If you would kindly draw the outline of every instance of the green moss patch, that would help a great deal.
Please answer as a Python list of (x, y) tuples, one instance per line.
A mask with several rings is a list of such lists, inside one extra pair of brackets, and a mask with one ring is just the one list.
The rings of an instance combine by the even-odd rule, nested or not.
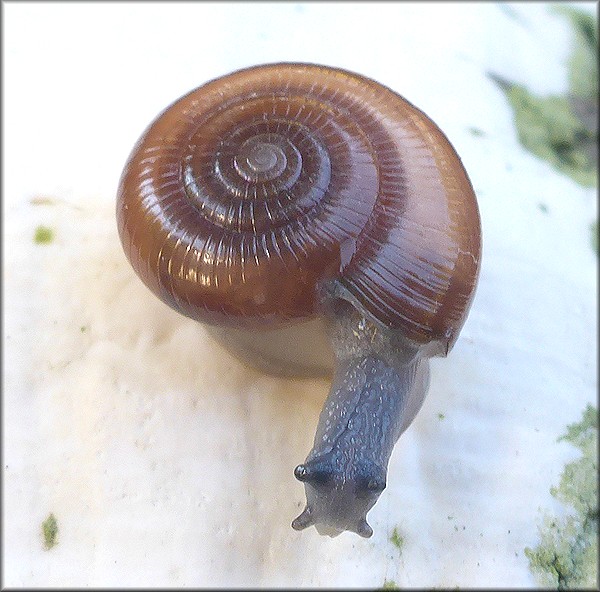
[(513, 110), (519, 140), (525, 148), (577, 182), (585, 186), (595, 186), (597, 182), (598, 134), (597, 128), (598, 108), (598, 32), (596, 19), (588, 13), (566, 6), (556, 6), (555, 13), (568, 17), (574, 32), (574, 44), (568, 64), (570, 88), (567, 94), (542, 97), (532, 94), (526, 87), (503, 79), (493, 74), (489, 74), (504, 92)]
[(540, 532), (540, 542), (535, 549), (525, 548), (525, 555), (529, 558), (530, 568), (542, 586), (555, 588), (559, 590), (577, 588), (596, 588), (598, 581), (597, 559), (598, 555), (598, 410), (588, 405), (580, 422), (568, 426), (566, 434), (560, 437), (558, 441), (567, 441), (579, 448), (582, 454), (580, 458), (566, 465), (561, 477), (558, 487), (551, 488), (551, 494), (564, 504), (568, 511), (566, 517), (562, 518), (545, 515)]
[(591, 99), (597, 102), (598, 90), (598, 21), (589, 13), (564, 4), (555, 4), (553, 10), (558, 14), (564, 16), (570, 20), (574, 34), (574, 46), (569, 59), (569, 80), (571, 94), (578, 97)]
[(483, 137), (487, 134), (480, 129), (475, 127), (469, 127), (468, 130), (470, 134), (476, 137)]
[(51, 228), (41, 225), (36, 228), (34, 236), (34, 242), (37, 244), (48, 244), (52, 242), (54, 238), (54, 232)]
[(393, 530), (389, 540), (395, 546), (401, 551), (404, 545), (404, 538), (397, 527), (396, 526)]
[(54, 514), (50, 513), (48, 517), (42, 524), (42, 532), (44, 540), (44, 547), (48, 550), (54, 547), (57, 543), (58, 529), (58, 525)]

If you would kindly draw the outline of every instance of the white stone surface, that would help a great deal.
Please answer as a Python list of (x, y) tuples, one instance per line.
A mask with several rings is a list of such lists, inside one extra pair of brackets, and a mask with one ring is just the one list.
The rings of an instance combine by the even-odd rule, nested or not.
[[(3, 586), (286, 586), (380, 586), (388, 579), (403, 587), (535, 587), (523, 547), (536, 545), (540, 509), (557, 509), (549, 491), (576, 450), (555, 440), (596, 396), (597, 258), (590, 246), (589, 224), (597, 218), (596, 197), (521, 148), (504, 95), (484, 74), (488, 70), (529, 85), (536, 92), (564, 92), (570, 31), (543, 3), (510, 5), (517, 19), (496, 3), (319, 3), (93, 3), (65, 4), (5, 3), (4, 13), (4, 219)], [(209, 79), (247, 65), (284, 60), (310, 61), (348, 68), (387, 84), (428, 113), (448, 135), (462, 158), (479, 197), (484, 241), (481, 280), (468, 322), (449, 358), (434, 361), (431, 389), (422, 411), (396, 447), (389, 468), (389, 485), (368, 518), (376, 534), (367, 541), (347, 532), (333, 539), (289, 528), (304, 502), (303, 487), (293, 477), (293, 468), (309, 451), (320, 408), (329, 387), (325, 381), (288, 381), (269, 378), (241, 365), (207, 337), (202, 327), (166, 308), (141, 284), (124, 258), (115, 229), (114, 202), (119, 173), (132, 146), (149, 121), (175, 98)], [(59, 522), (59, 544), (45, 551), (39, 525), (52, 511)], [(34, 245), (33, 234), (39, 223), (55, 228), (56, 240), (49, 246)], [(395, 527), (406, 540), (401, 553), (388, 539)], [(34, 198), (51, 198), (54, 205), (32, 205)], [(482, 138), (468, 133), (469, 126), (486, 132)]]

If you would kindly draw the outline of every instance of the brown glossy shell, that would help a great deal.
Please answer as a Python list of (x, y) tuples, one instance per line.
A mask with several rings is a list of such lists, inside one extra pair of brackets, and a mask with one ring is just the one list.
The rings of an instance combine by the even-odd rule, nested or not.
[(157, 296), (183, 314), (205, 322), (269, 326), (309, 318), (319, 312), (317, 285), (325, 279), (336, 278), (359, 307), (387, 326), (403, 330), (407, 338), (419, 343), (439, 342), (442, 353), (451, 347), (466, 317), (477, 281), (480, 253), (480, 223), (475, 194), (459, 158), (445, 136), (427, 116), (393, 91), (367, 78), (342, 70), (308, 64), (276, 64), (245, 69), (209, 82), (174, 102), (146, 129), (129, 158), (120, 181), (117, 210), (119, 231), (124, 250), (137, 273)]

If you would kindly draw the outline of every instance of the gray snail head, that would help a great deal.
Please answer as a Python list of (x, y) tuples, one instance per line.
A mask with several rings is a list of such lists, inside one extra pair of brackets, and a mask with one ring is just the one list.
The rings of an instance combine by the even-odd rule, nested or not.
[[(307, 64), (281, 63), (248, 68), (213, 80), (173, 102), (143, 133), (127, 161), (118, 187), (117, 222), (121, 242), (132, 267), (151, 291), (178, 312), (209, 325), (244, 329), (260, 335), (270, 329), (299, 326), (323, 315), (330, 327), (337, 361), (331, 394), (322, 411), (313, 450), (295, 474), (305, 485), (308, 502), (306, 511), (293, 522), (296, 529), (313, 524), (324, 533), (348, 530), (370, 537), (366, 515), (385, 486), (387, 466), (394, 444), (419, 409), (427, 388), (427, 358), (449, 353), (466, 318), (478, 279), (481, 242), (479, 215), (473, 189), (460, 160), (447, 138), (425, 114), (382, 84), (345, 70)], [(384, 339), (364, 339), (376, 333)]]
[(383, 467), (374, 465), (357, 466), (353, 463), (336, 468), (330, 459), (321, 459), (317, 461), (311, 461), (297, 466), (294, 472), (297, 479), (305, 483), (307, 502), (306, 509), (291, 523), (295, 529), (300, 530), (314, 524), (319, 534), (335, 536), (346, 530), (354, 532), (367, 539), (373, 532), (366, 520), (367, 513), (373, 507), (386, 485), (386, 471)]
[(429, 367), (423, 348), (407, 342), (401, 333), (389, 330), (368, 319), (351, 302), (341, 299), (344, 292), (331, 286), (328, 314), (336, 321), (331, 322), (330, 335), (338, 359), (330, 393), (322, 409), (312, 449), (305, 462), (295, 468), (295, 477), (305, 485), (307, 504), (301, 515), (291, 524), (297, 531), (314, 524), (319, 533), (335, 537), (346, 529), (368, 538), (373, 533), (365, 517), (386, 487), (388, 462), (396, 442), (415, 417), (425, 397), (429, 382)]

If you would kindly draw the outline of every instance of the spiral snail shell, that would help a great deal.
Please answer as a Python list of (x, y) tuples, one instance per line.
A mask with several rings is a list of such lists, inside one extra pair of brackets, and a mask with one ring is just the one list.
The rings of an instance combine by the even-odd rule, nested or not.
[[(455, 342), (469, 310), (477, 281), (481, 246), (479, 212), (472, 186), (457, 154), (442, 132), (425, 114), (388, 88), (358, 74), (323, 66), (290, 63), (259, 66), (238, 71), (205, 84), (174, 102), (143, 133), (125, 165), (118, 190), (117, 217), (121, 242), (131, 265), (151, 291), (176, 311), (213, 327), (213, 334), (247, 360), (269, 370), (335, 368), (332, 390), (321, 415), (313, 449), (294, 475), (306, 484), (307, 508), (292, 524), (298, 529), (314, 524), (319, 532), (333, 536), (346, 529), (370, 537), (366, 515), (385, 486), (388, 460), (396, 440), (417, 414), (428, 387), (428, 357), (447, 354)], [(278, 335), (287, 345), (275, 345)]]

